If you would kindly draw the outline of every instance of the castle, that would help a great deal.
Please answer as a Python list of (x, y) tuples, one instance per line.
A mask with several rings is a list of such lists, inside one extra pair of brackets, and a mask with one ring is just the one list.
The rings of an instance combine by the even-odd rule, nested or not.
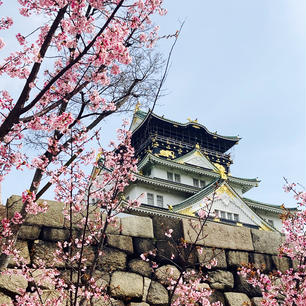
[(228, 152), (233, 146), (238, 144), (240, 138), (235, 136), (224, 136), (211, 132), (196, 120), (190, 120), (186, 123), (181, 123), (170, 120), (150, 112), (146, 112), (136, 109), (130, 129), (132, 133), (132, 145), (138, 158), (138, 171), (135, 181), (126, 190), (126, 198), (132, 200), (136, 199), (142, 194), (146, 195), (141, 200), (142, 204), (140, 210), (161, 215), (170, 213), (196, 216), (198, 210), (205, 206), (207, 199), (213, 200), (210, 208), (210, 218), (215, 221), (229, 223), (235, 225), (271, 231), (281, 231), (282, 225), (279, 215), (283, 212), (281, 207), (256, 201), (245, 197), (245, 193), (253, 187), (257, 187), (260, 181), (255, 178), (243, 178), (230, 175), (230, 167), (232, 161)]

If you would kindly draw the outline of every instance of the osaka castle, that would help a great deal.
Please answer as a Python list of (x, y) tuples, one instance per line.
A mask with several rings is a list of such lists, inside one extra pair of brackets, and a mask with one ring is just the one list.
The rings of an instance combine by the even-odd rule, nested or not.
[(150, 112), (146, 112), (136, 109), (130, 128), (132, 135), (132, 142), (138, 161), (138, 171), (135, 181), (131, 183), (125, 192), (125, 198), (130, 200), (141, 199), (140, 211), (160, 215), (178, 215), (197, 216), (197, 212), (204, 207), (206, 202), (210, 199), (210, 217), (213, 221), (254, 228), (270, 231), (281, 231), (282, 225), (279, 215), (283, 212), (281, 207), (253, 200), (244, 195), (251, 189), (257, 187), (260, 181), (255, 178), (243, 178), (230, 175), (230, 167), (233, 162), (228, 151), (239, 142), (240, 138), (235, 136), (224, 136), (209, 131), (204, 125), (189, 119), (187, 123), (179, 123)]

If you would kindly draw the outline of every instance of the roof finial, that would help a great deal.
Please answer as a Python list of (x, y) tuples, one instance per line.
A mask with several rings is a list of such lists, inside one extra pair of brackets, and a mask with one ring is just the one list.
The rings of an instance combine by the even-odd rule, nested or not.
[(141, 104), (139, 100), (136, 104), (134, 112), (135, 113), (140, 110), (140, 108)]

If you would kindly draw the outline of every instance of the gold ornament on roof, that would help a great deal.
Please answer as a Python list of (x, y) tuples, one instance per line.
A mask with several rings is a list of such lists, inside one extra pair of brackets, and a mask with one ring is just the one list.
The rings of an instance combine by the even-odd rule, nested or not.
[(135, 113), (140, 110), (140, 108), (141, 104), (139, 100), (136, 104), (134, 112)]
[(218, 170), (213, 170), (220, 175), (222, 179), (227, 180), (227, 176), (226, 172), (225, 167), (220, 164), (216, 163), (214, 163), (214, 164), (217, 169)]
[(187, 118), (187, 120), (191, 123), (198, 123), (198, 119), (192, 120), (191, 118)]
[(217, 194), (219, 195), (223, 194), (227, 194), (230, 198), (235, 198), (235, 196), (227, 186), (223, 185), (219, 187), (216, 191)]
[(160, 150), (159, 155), (162, 156), (169, 158), (169, 157), (174, 159), (175, 157), (175, 155), (173, 151), (167, 150)]

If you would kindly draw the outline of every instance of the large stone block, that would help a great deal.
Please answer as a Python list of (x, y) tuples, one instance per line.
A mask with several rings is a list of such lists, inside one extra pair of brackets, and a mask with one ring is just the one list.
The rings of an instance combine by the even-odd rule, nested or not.
[(247, 295), (243, 293), (229, 292), (224, 292), (225, 298), (229, 306), (242, 306), (251, 305), (251, 302)]
[(131, 216), (133, 215), (122, 218), (121, 219), (121, 226), (122, 230), (121, 231), (122, 235), (145, 238), (154, 238), (153, 230), (153, 226), (152, 219), (147, 217), (133, 216)]
[(234, 274), (235, 280), (235, 291), (236, 291), (247, 294), (250, 297), (257, 297), (261, 296), (261, 292), (259, 287), (254, 287), (246, 281), (246, 278), (236, 273)]
[(153, 281), (152, 281), (148, 291), (147, 302), (150, 304), (154, 305), (158, 305), (163, 306), (168, 304), (169, 296), (168, 297), (168, 292), (160, 283)]
[(167, 284), (167, 286), (170, 282), (170, 280), (174, 280), (176, 281), (180, 276), (180, 272), (175, 266), (171, 265), (165, 265), (156, 269), (155, 274), (156, 277), (159, 282), (163, 284)]
[(273, 255), (272, 257), (272, 261), (276, 269), (282, 272), (284, 272), (290, 268), (290, 259), (286, 257), (280, 257), (276, 255)]
[(179, 241), (183, 236), (182, 223), (180, 219), (166, 217), (160, 216), (152, 216), (154, 233), (154, 237), (158, 240), (163, 240), (168, 238), (165, 236), (165, 232), (169, 229), (173, 229), (172, 237), (175, 241)]
[(205, 265), (210, 263), (213, 259), (216, 259), (217, 261), (217, 265), (214, 267), (219, 268), (226, 268), (227, 266), (226, 260), (225, 251), (221, 249), (217, 249), (211, 248), (202, 247), (202, 248), (197, 249), (198, 262)]
[[(69, 221), (64, 219), (63, 210), (66, 206), (62, 203), (56, 201), (39, 199), (37, 202), (40, 203), (46, 203), (48, 208), (46, 213), (40, 213), (36, 215), (27, 216), (25, 222), (26, 225), (33, 225), (51, 227), (58, 228), (69, 227)], [(6, 206), (10, 219), (16, 211), (20, 211), (23, 205), (22, 201), (20, 196), (14, 195), (7, 200)], [(85, 216), (85, 212), (78, 213), (73, 213), (73, 228), (79, 228), (83, 226), (81, 220), (83, 220)], [(90, 219), (94, 218), (97, 213), (99, 213), (99, 207), (91, 205), (89, 209), (89, 217)]]
[(11, 306), (13, 306), (13, 303), (10, 297), (1, 292), (0, 293), (0, 305)]
[(36, 286), (37, 286), (40, 288), (48, 290), (54, 290), (55, 288), (54, 279), (48, 276), (49, 272), (52, 272), (52, 270), (46, 269), (33, 269), (31, 272), (33, 278)]
[(134, 253), (138, 255), (140, 255), (147, 252), (151, 251), (155, 249), (155, 244), (153, 240), (154, 239), (137, 238), (133, 238)]
[(8, 291), (14, 294), (20, 294), (20, 289), (24, 290), (28, 287), (28, 282), (24, 276), (22, 275), (22, 271), (17, 269), (7, 269), (1, 272), (0, 273), (0, 291), (1, 289), (4, 291)]
[(108, 271), (123, 270), (126, 268), (127, 256), (124, 252), (114, 249), (108, 248), (104, 248), (101, 255), (98, 260), (98, 267), (103, 270)]
[(225, 304), (225, 300), (224, 293), (221, 291), (217, 290), (213, 290), (209, 298), (210, 303), (219, 302), (223, 303), (221, 304), (223, 305), (227, 305)]
[(280, 245), (282, 242), (282, 235), (276, 232), (264, 231), (253, 229), (251, 229), (252, 236), (254, 247), (255, 252), (276, 255), (278, 254), (278, 249)]
[(210, 286), (212, 289), (223, 290), (228, 290), (233, 288), (234, 286), (234, 278), (232, 273), (227, 271), (219, 270), (215, 271), (213, 271), (208, 273), (208, 279)]
[(150, 278), (144, 277), (144, 281), (143, 294), (142, 300), (143, 302), (147, 301), (147, 297), (150, 286), (152, 280)]
[[(29, 263), (30, 265), (30, 257), (29, 252), (28, 245), (27, 241), (24, 241), (18, 240), (16, 243), (15, 247), (18, 252), (19, 250), (19, 255), (24, 259), (24, 263), (28, 265)], [(16, 265), (16, 264), (12, 257), (11, 256), (9, 263), (9, 267), (17, 266)]]
[(108, 234), (107, 237), (107, 242), (109, 246), (116, 248), (131, 254), (134, 253), (132, 237), (120, 235), (112, 235)]
[(261, 301), (262, 303), (263, 299), (262, 297), (255, 297), (251, 299), (252, 305), (253, 306), (262, 306)]
[(251, 254), (251, 261), (253, 261), (254, 265), (254, 266), (256, 269), (260, 269), (263, 271), (271, 271), (272, 269), (272, 261), (271, 256), (266, 254), (254, 253), (255, 254)]
[(128, 264), (129, 269), (132, 273), (133, 272), (140, 274), (144, 276), (150, 277), (152, 273), (152, 269), (149, 263), (140, 259), (132, 259)]
[(115, 298), (120, 298), (130, 300), (128, 299), (134, 298), (141, 300), (143, 293), (143, 277), (139, 275), (134, 273), (126, 272), (115, 271), (112, 275), (111, 277), (110, 288), (111, 296)]
[(18, 234), (18, 238), (20, 239), (27, 240), (34, 240), (38, 239), (41, 231), (41, 227), (36, 225), (22, 225)]
[(200, 222), (196, 220), (192, 220), (184, 219), (183, 222), (184, 239), (189, 243), (193, 243), (195, 242), (200, 245), (211, 247), (227, 249), (251, 251), (254, 250), (252, 241), (251, 232), (249, 228), (244, 227), (240, 227), (222, 224), (215, 222), (207, 222), (202, 232), (199, 237), (198, 241), (195, 241), (198, 234), (201, 226)]
[[(28, 216), (25, 221), (26, 224), (32, 224), (41, 226), (60, 227), (64, 227), (64, 217), (62, 212), (63, 210), (63, 203), (47, 200), (49, 201), (42, 200), (38, 200), (38, 203), (46, 202), (48, 207), (47, 213), (40, 213), (34, 216)], [(20, 211), (23, 205), (22, 201), (20, 196), (12, 195), (7, 201), (7, 206), (8, 212), (10, 219), (16, 211)]]
[(249, 256), (248, 252), (234, 251), (228, 251), (227, 254), (227, 260), (229, 267), (238, 267), (243, 265), (244, 264), (248, 264), (249, 262)]
[(32, 263), (38, 266), (41, 260), (45, 261), (46, 267), (54, 267), (61, 268), (65, 266), (65, 263), (58, 258), (56, 254), (57, 249), (58, 251), (58, 245), (54, 242), (49, 242), (38, 240), (36, 240), (33, 245), (33, 247), (31, 251), (32, 255)]
[(42, 239), (44, 240), (55, 241), (59, 241), (68, 240), (69, 236), (69, 231), (68, 229), (60, 228), (56, 228), (44, 227), (42, 230)]

